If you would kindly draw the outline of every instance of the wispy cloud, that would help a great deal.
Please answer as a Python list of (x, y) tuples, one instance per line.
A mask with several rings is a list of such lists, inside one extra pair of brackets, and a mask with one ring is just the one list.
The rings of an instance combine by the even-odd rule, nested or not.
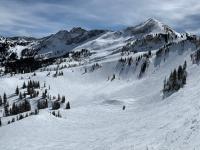
[(177, 1), (171, 0), (125, 0), (87, 0), (89, 1), (81, 0), (61, 0), (57, 1), (53, 0), (39, 0), (35, 1), (29, 0), (25, 0), (21, 1), (17, 0), (1, 0), (0, 11), (0, 34), (9, 36), (10, 35), (44, 36), (57, 31), (61, 29), (69, 29), (75, 26), (80, 26), (88, 29), (97, 28), (117, 28), (134, 25), (140, 23), (148, 18), (153, 17), (158, 19), (168, 24), (176, 29), (181, 30), (185, 30), (193, 32), (198, 32), (200, 29), (199, 25), (200, 11), (200, 2), (193, 0), (181, 0)]

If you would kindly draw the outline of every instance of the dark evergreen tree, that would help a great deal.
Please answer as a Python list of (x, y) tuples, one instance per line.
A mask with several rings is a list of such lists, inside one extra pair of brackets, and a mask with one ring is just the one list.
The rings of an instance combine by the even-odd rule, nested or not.
[(15, 103), (13, 103), (12, 106), (12, 110), (11, 114), (14, 115), (18, 114), (19, 112), (19, 110), (18, 105), (17, 107)]
[(57, 117), (61, 118), (62, 117), (60, 113), (60, 111), (58, 111)]
[(65, 96), (62, 96), (62, 98), (61, 103), (65, 103)]
[(39, 110), (37, 109), (35, 109), (35, 115), (39, 114)]
[(58, 96), (57, 100), (60, 101), (61, 100), (60, 95), (59, 93)]
[(29, 101), (26, 99), (25, 99), (24, 103), (24, 107), (25, 111), (30, 111), (31, 110), (31, 106)]
[(56, 116), (55, 113), (55, 111), (52, 111), (52, 115)]
[(15, 91), (15, 94), (18, 95), (19, 94), (19, 90), (18, 85)]
[(40, 90), (40, 85), (39, 80), (37, 85)]
[(19, 99), (22, 100), (23, 99), (22, 94), (20, 91), (19, 95)]
[(0, 106), (2, 106), (3, 102), (1, 95), (0, 98)]
[(39, 95), (39, 91), (37, 91), (37, 97)]
[(9, 106), (8, 101), (4, 106), (4, 110), (5, 116), (9, 116)]
[(24, 81), (22, 88), (25, 89), (27, 87), (25, 82)]
[(20, 114), (19, 116), (19, 120), (23, 119), (24, 118), (23, 114)]
[(52, 110), (56, 110), (60, 108), (60, 104), (59, 101), (55, 101), (53, 102), (52, 103)]
[(148, 52), (149, 57), (150, 56), (152, 55), (152, 54), (150, 49)]
[(42, 93), (42, 98), (45, 99), (46, 98), (46, 94), (44, 93)]
[(145, 72), (147, 68), (148, 64), (147, 60), (145, 60), (141, 66), (139, 77), (143, 77), (142, 76)]
[(26, 97), (26, 93), (24, 91), (23, 96), (25, 99)]
[(115, 75), (114, 73), (111, 79), (112, 82), (115, 78)]
[(43, 99), (41, 100), (39, 100), (37, 105), (38, 109), (44, 109), (48, 107), (48, 102), (45, 98), (45, 100)]
[(45, 95), (47, 95), (47, 89), (45, 89)]
[(183, 70), (186, 71), (187, 66), (187, 62), (185, 61), (183, 66)]
[(12, 118), (12, 122), (11, 120), (12, 123), (15, 122), (15, 118)]
[(181, 79), (183, 75), (183, 69), (181, 65), (178, 67), (178, 80), (182, 80)]
[(48, 102), (46, 98), (45, 103), (46, 108), (48, 108)]
[(3, 98), (4, 105), (6, 105), (7, 101), (7, 97), (6, 93), (4, 93)]
[(70, 105), (69, 100), (66, 105), (66, 109), (70, 109), (71, 108)]

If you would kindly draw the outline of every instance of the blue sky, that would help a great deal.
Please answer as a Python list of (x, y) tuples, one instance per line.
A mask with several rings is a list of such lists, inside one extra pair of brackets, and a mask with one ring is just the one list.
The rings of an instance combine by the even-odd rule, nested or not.
[(23, 36), (31, 36), (40, 37), (48, 35), (64, 29), (69, 30), (74, 27), (79, 26), (88, 29), (107, 29), (118, 30), (124, 28), (128, 26), (133, 26), (144, 21), (149, 18), (155, 18), (161, 21), (179, 31), (186, 31), (194, 33), (199, 34), (200, 30), (200, 1), (196, 0), (181, 0), (177, 1), (173, 0), (0, 0), (0, 35), (7, 36), (14, 36), (18, 35)]

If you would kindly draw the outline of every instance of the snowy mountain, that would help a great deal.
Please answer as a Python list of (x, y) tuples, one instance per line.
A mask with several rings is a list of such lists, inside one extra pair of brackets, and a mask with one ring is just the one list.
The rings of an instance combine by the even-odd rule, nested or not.
[[(5, 58), (1, 60), (0, 77), (0, 134), (0, 149), (10, 150), (14, 149), (19, 150), (54, 150), (52, 149), (61, 150), (65, 149), (74, 150), (80, 149), (99, 150), (120, 150), (124, 149), (145, 150), (169, 150), (173, 149), (180, 150), (200, 149), (200, 145), (199, 141), (200, 135), (199, 129), (200, 125), (199, 112), (200, 108), (199, 97), (200, 79), (199, 75), (200, 71), (199, 65), (200, 59), (200, 40), (198, 36), (192, 35), (185, 33), (178, 33), (166, 25), (154, 19), (149, 19), (143, 23), (134, 27), (129, 27), (120, 31), (92, 30), (88, 31), (81, 28), (75, 28), (69, 31), (60, 31), (57, 33), (41, 39), (27, 38), (1, 38), (0, 52)], [(18, 57), (12, 54), (16, 52)]]
[(162, 35), (167, 35), (171, 38), (179, 39), (182, 36), (168, 26), (162, 23), (155, 19), (148, 19), (148, 20), (138, 25), (133, 27), (129, 27), (121, 31), (115, 31), (117, 32), (106, 30), (94, 30), (88, 31), (79, 27), (71, 29), (70, 31), (62, 30), (56, 33), (46, 37), (38, 39), (31, 37), (14, 37), (6, 38), (2, 37), (1, 41), (5, 42), (5, 38), (8, 43), (12, 43), (12, 45), (10, 44), (8, 49), (12, 52), (16, 52), (19, 58), (21, 57), (21, 53), (23, 50), (28, 51), (32, 51), (31, 55), (36, 53), (40, 57), (50, 58), (53, 57), (58, 57), (64, 55), (69, 52), (75, 50), (82, 48), (87, 48), (93, 50), (98, 50), (104, 48), (108, 50), (118, 49), (127, 44), (136, 40), (140, 40), (143, 44), (144, 42), (152, 39), (154, 44), (159, 40), (163, 41), (162, 37), (156, 37), (159, 35), (164, 36)]
[(47, 37), (42, 40), (38, 46), (37, 44), (36, 48), (39, 50), (39, 54), (46, 54), (46, 52), (49, 56), (47, 57), (52, 57), (64, 55), (66, 52), (70, 51), (75, 47), (76, 47), (81, 44), (104, 33), (106, 31), (102, 30), (95, 30), (87, 31), (79, 27), (78, 28), (74, 28), (71, 30), (70, 31), (64, 30), (57, 32), (57, 33)]
[(144, 36), (150, 34), (157, 34), (161, 33), (166, 34), (170, 34), (176, 36), (174, 35), (179, 35), (178, 33), (168, 26), (155, 19), (154, 19), (151, 18), (146, 21), (134, 27), (129, 27), (124, 30), (125, 33), (128, 34), (138, 36), (142, 36), (140, 35)]

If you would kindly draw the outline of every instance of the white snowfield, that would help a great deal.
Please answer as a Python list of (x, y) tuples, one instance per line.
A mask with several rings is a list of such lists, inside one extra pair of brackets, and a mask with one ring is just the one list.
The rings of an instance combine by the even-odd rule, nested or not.
[[(174, 50), (170, 51), (169, 56), (158, 65), (155, 65), (155, 55), (150, 60), (150, 65), (142, 78), (138, 79), (140, 68), (134, 70), (130, 68), (125, 68), (124, 72), (119, 75), (119, 70), (117, 69), (118, 61), (121, 57), (119, 54), (108, 55), (108, 49), (98, 49), (92, 57), (96, 58), (105, 56), (105, 59), (97, 61), (102, 67), (92, 72), (84, 73), (84, 69), (93, 64), (63, 69), (64, 75), (53, 79), (52, 75), (47, 77), (48, 72), (35, 71), (37, 75), (30, 79), (39, 81), (46, 84), (48, 88), (49, 84), (51, 88), (48, 92), (53, 96), (58, 94), (66, 96), (66, 101), (70, 101), (71, 107), (70, 111), (60, 107), (62, 118), (58, 118), (51, 115), (49, 109), (40, 110), (39, 115), (34, 115), (7, 125), (5, 123), (6, 118), (2, 119), (3, 125), (0, 129), (0, 150), (97, 150), (195, 150), (200, 149), (200, 82), (200, 67), (191, 63), (190, 55), (194, 50), (191, 45), (184, 48), (181, 54), (177, 51), (183, 47), (175, 47)], [(162, 98), (163, 80), (167, 77), (173, 69), (183, 64), (186, 59), (187, 63), (187, 69), (188, 75), (187, 80), (187, 84), (177, 92), (165, 99)], [(0, 92), (1, 96), (5, 92), (9, 95), (14, 93), (16, 86), (22, 86), (23, 82), (30, 80), (27, 78), (33, 74), (22, 74), (11, 77), (8, 76), (0, 78)], [(112, 81), (108, 80), (114, 75), (116, 75), (116, 79)], [(103, 38), (98, 38), (99, 43), (104, 43)], [(133, 54), (134, 58), (144, 52)], [(125, 110), (121, 110), (124, 105), (126, 106)], [(89, 45), (82, 45), (83, 48)], [(120, 45), (120, 41), (116, 42)]]

